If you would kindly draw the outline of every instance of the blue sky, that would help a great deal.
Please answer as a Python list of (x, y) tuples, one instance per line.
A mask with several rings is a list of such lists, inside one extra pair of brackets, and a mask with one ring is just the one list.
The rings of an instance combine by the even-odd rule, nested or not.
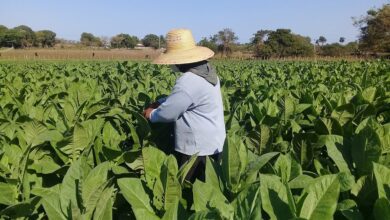
[(365, 14), (368, 9), (375, 7), (377, 8), (390, 1), (386, 0), (282, 0), (241, 0), (237, 1), (225, 0), (200, 0), (194, 1), (164, 0), (151, 0), (147, 1), (133, 0), (45, 0), (0, 0), (0, 23), (10, 28), (22, 24), (30, 26), (33, 30), (50, 29), (57, 33), (58, 37), (67, 39), (78, 40), (82, 32), (90, 32), (97, 36), (106, 36), (110, 37), (119, 33), (127, 33), (140, 37), (150, 33), (165, 35), (171, 28), (190, 28), (193, 32), (195, 38), (198, 42), (202, 37), (206, 37), (216, 33), (226, 27), (231, 28), (238, 36), (241, 43), (249, 42), (250, 39), (257, 30), (264, 29), (288, 28), (296, 33), (316, 39), (321, 35), (325, 36), (329, 42), (337, 42), (340, 37), (345, 37), (348, 42), (356, 40), (359, 32), (353, 25), (352, 17), (358, 17)]

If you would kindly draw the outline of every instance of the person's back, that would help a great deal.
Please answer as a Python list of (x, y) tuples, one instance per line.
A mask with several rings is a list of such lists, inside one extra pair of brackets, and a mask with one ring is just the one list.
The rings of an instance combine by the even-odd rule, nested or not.
[(175, 87), (180, 86), (185, 91), (186, 91), (193, 103), (189, 107), (175, 123), (175, 138), (176, 142), (175, 150), (184, 154), (191, 155), (198, 153), (199, 156), (210, 155), (222, 152), (222, 149), (225, 137), (225, 128), (223, 114), (223, 107), (219, 81), (215, 86), (214, 86), (201, 77), (190, 72), (185, 72), (177, 81)]

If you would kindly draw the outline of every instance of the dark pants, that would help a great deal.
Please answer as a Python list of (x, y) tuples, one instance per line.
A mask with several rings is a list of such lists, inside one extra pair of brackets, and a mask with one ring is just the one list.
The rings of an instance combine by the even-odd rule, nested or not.
[[(197, 156), (196, 160), (191, 168), (187, 174), (187, 175), (185, 179), (189, 182), (194, 183), (196, 178), (204, 182), (205, 180), (206, 159), (206, 156)], [(190, 160), (191, 156), (192, 155), (186, 155), (179, 152), (175, 151), (175, 156), (178, 162), (179, 167), (180, 167), (185, 163)], [(222, 154), (218, 153), (213, 155), (208, 155), (215, 161), (219, 161), (220, 155)]]

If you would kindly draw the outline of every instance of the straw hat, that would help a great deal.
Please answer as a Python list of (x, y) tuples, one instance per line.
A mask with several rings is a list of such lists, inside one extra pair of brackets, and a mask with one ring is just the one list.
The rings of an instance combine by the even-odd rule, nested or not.
[(194, 39), (190, 30), (186, 29), (176, 29), (169, 31), (166, 37), (167, 48), (165, 52), (155, 59), (153, 61), (154, 64), (184, 64), (198, 62), (210, 58), (214, 55), (213, 51), (206, 47), (196, 46)]

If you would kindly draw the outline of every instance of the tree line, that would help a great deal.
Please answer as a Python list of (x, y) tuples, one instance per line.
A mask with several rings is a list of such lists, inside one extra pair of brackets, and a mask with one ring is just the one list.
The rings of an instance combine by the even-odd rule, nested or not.
[[(58, 43), (60, 43), (65, 40), (56, 39), (56, 33), (50, 30), (46, 30), (34, 31), (29, 27), (25, 25), (21, 25), (13, 28), (8, 28), (4, 25), (0, 25), (0, 47), (26, 48), (35, 47), (54, 47)], [(154, 34), (150, 34), (146, 35), (143, 39), (138, 39), (138, 37), (127, 34), (122, 33), (112, 37), (109, 40), (105, 37), (99, 37), (95, 36), (91, 33), (83, 32), (78, 43), (84, 46), (89, 47), (131, 48), (133, 48), (139, 43), (146, 47), (151, 47), (156, 49), (165, 45), (165, 38), (162, 36), (158, 36)], [(66, 41), (69, 43), (71, 41)]]
[(3, 25), (0, 25), (0, 47), (12, 47), (16, 48), (39, 47), (53, 47), (56, 42), (56, 33), (50, 30), (46, 30), (34, 31), (29, 27), (25, 25), (21, 25), (10, 29)]
[(390, 4), (386, 4), (378, 9), (370, 9), (365, 16), (358, 18), (354, 18), (354, 24), (360, 31), (360, 35), (358, 41), (346, 43), (345, 37), (340, 37), (337, 43), (326, 44), (327, 40), (324, 36), (319, 36), (312, 44), (312, 39), (294, 33), (289, 29), (264, 30), (260, 30), (255, 33), (250, 43), (242, 45), (237, 44), (238, 37), (231, 29), (226, 28), (214, 35), (207, 38), (203, 38), (198, 44), (209, 47), (216, 52), (229, 56), (233, 51), (238, 50), (251, 51), (256, 57), (266, 59), (270, 58), (293, 57), (309, 57), (317, 55), (328, 56), (340, 56), (353, 55), (374, 54), (374, 55), (383, 54), (387, 57), (390, 57)]
[[(291, 57), (308, 57), (317, 55), (330, 56), (335, 56), (358, 55), (366, 53), (382, 53), (386, 54), (390, 53), (390, 4), (386, 4), (378, 9), (370, 9), (365, 16), (354, 19), (354, 24), (360, 31), (359, 41), (345, 43), (346, 39), (342, 36), (337, 43), (326, 44), (327, 40), (324, 36), (320, 36), (316, 39), (312, 40), (311, 38), (294, 33), (290, 29), (260, 30), (254, 33), (253, 37), (249, 43), (243, 44), (238, 43), (238, 38), (234, 31), (229, 28), (225, 28), (214, 35), (201, 39), (198, 45), (205, 46), (224, 56), (229, 56), (235, 51), (249, 52), (260, 58), (266, 59), (270, 58)], [(56, 37), (56, 33), (49, 30), (42, 30), (34, 32), (30, 27), (23, 25), (10, 29), (0, 24), (0, 47), (12, 47), (16, 48), (37, 47), (52, 47), (59, 41)], [(153, 34), (149, 34), (140, 39), (138, 37), (123, 33), (118, 34), (110, 38), (93, 36), (94, 34), (83, 32), (78, 43), (84, 46), (89, 47), (120, 48), (133, 48), (141, 43), (144, 47), (160, 48), (165, 47), (165, 37)]]
[(145, 47), (151, 47), (157, 49), (165, 46), (165, 38), (162, 36), (158, 36), (154, 34), (147, 34), (144, 38), (140, 39), (136, 36), (132, 36), (128, 34), (122, 33), (118, 34), (114, 36), (109, 39), (105, 37), (100, 37), (95, 36), (91, 33), (83, 32), (80, 38), (80, 43), (85, 46), (103, 47), (108, 48), (136, 48), (137, 44), (141, 44)]

